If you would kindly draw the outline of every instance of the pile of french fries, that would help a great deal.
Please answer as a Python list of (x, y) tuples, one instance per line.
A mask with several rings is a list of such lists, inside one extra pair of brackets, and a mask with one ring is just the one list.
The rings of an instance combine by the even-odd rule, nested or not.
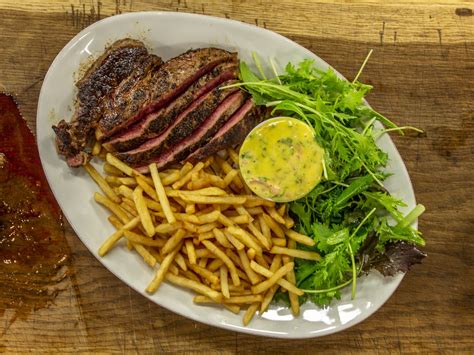
[(94, 200), (112, 212), (108, 219), (117, 230), (105, 240), (99, 250), (99, 255), (104, 256), (113, 248), (121, 244), (138, 253), (149, 266), (157, 271), (145, 290), (149, 293), (156, 292), (164, 280), (176, 285), (195, 291), (194, 303), (205, 305), (220, 305), (237, 314), (244, 308), (243, 324), (247, 325), (256, 313), (264, 313), (278, 289), (288, 293), (292, 312), (295, 316), (299, 314), (298, 298), (304, 292), (296, 287), (293, 257), (319, 261), (319, 254), (296, 249), (296, 243), (313, 246), (314, 240), (293, 230), (294, 221), (288, 216), (285, 204), (278, 205), (254, 195), (245, 184), (238, 169), (238, 154), (231, 148), (194, 165), (187, 163), (158, 171), (154, 163), (149, 166), (150, 175), (143, 175), (108, 153), (101, 153), (105, 160), (103, 177), (90, 163), (84, 168), (103, 192), (95, 192)]

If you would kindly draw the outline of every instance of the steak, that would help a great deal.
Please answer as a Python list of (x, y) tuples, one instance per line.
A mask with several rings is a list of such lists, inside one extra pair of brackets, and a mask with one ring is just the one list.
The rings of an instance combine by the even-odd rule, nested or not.
[(103, 145), (108, 151), (128, 151), (136, 148), (148, 140), (157, 136), (175, 120), (177, 116), (189, 106), (194, 101), (204, 94), (210, 91), (223, 82), (232, 79), (237, 78), (238, 74), (237, 61), (230, 61), (218, 65), (210, 72), (202, 77), (194, 83), (182, 94), (167, 106), (157, 111), (147, 115), (145, 118), (128, 129), (123, 133), (117, 135)]
[(129, 126), (146, 115), (165, 106), (182, 93), (199, 78), (213, 69), (216, 65), (227, 61), (236, 60), (237, 55), (218, 48), (203, 48), (189, 51), (164, 63), (158, 70), (151, 72), (133, 87), (129, 92), (106, 103), (103, 116), (96, 130), (96, 138), (101, 142), (123, 128)]
[(236, 88), (222, 89), (222, 87), (232, 83), (235, 81), (227, 81), (206, 94), (202, 96), (195, 101), (184, 111), (178, 116), (175, 120), (163, 133), (156, 137), (149, 140), (137, 148), (133, 150), (116, 154), (117, 158), (132, 166), (140, 165), (159, 155), (171, 146), (187, 137), (211, 115), (226, 97), (240, 89)]
[(75, 111), (73, 117), (69, 123), (62, 119), (57, 125), (52, 127), (56, 135), (56, 144), (58, 153), (66, 158), (69, 166), (73, 167), (85, 164), (88, 160), (88, 155), (85, 151), (86, 146), (94, 130), (101, 113), (100, 104), (101, 100), (113, 90), (122, 80), (130, 75), (134, 70), (142, 65), (149, 57), (147, 50), (142, 42), (130, 39), (123, 39), (112, 44), (105, 51), (92, 65), (76, 84), (78, 91)]
[(245, 138), (257, 124), (264, 120), (265, 115), (262, 109), (254, 105), (252, 99), (248, 99), (242, 107), (225, 123), (208, 143), (196, 150), (190, 155), (188, 156), (187, 161), (194, 163), (205, 159), (223, 149), (229, 148), (242, 143)]
[(227, 97), (203, 123), (189, 136), (171, 146), (168, 150), (146, 162), (142, 162), (143, 166), (136, 168), (139, 172), (144, 173), (148, 172), (148, 164), (154, 162), (157, 164), (158, 168), (164, 167), (172, 163), (181, 161), (197, 148), (206, 144), (212, 137), (242, 105), (245, 101), (247, 96), (243, 91), (238, 91)]

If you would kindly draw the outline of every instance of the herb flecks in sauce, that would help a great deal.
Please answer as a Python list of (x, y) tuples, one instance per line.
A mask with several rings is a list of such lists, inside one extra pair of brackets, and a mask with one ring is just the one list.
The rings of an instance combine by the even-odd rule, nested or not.
[(323, 168), (322, 164), (323, 150), (316, 142), (313, 129), (297, 119), (285, 117), (279, 117), (266, 121), (257, 127), (248, 135), (241, 148), (240, 153), (241, 171), (246, 182), (252, 190), (259, 196), (281, 202), (296, 200), (311, 191), (321, 179)]

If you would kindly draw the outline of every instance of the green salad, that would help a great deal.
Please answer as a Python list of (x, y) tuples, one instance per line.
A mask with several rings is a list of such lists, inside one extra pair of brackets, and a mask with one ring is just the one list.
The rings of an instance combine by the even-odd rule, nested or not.
[[(390, 174), (385, 168), (388, 162), (388, 155), (377, 146), (377, 138), (390, 131), (396, 131), (402, 134), (407, 129), (418, 131), (415, 127), (400, 127), (368, 106), (363, 99), (373, 87), (357, 81), (367, 61), (367, 57), (355, 79), (351, 82), (339, 78), (332, 69), (323, 71), (316, 68), (313, 60), (304, 60), (296, 65), (288, 63), (282, 75), (276, 75), (275, 65), (270, 61), (275, 74), (271, 79), (266, 77), (259, 59), (255, 56), (257, 72), (253, 72), (244, 61), (240, 66), (241, 83), (237, 84), (250, 93), (257, 105), (268, 106), (272, 116), (281, 115), (298, 118), (313, 127), (318, 143), (325, 150), (323, 164), (324, 172), (322, 181), (306, 196), (289, 204), (290, 212), (296, 223), (296, 230), (314, 239), (316, 243), (314, 247), (299, 245), (300, 249), (317, 251), (322, 256), (320, 261), (295, 260), (297, 286), (305, 291), (301, 303), (308, 299), (319, 305), (328, 305), (334, 298), (339, 299), (342, 288), (351, 286), (354, 298), (358, 276), (372, 269), (376, 269), (386, 276), (392, 276), (399, 272), (406, 272), (412, 264), (419, 263), (425, 255), (418, 247), (426, 244), (420, 232), (411, 225), (423, 213), (424, 207), (419, 204), (405, 216), (399, 209), (406, 206), (404, 202), (392, 195), (384, 188), (384, 181)], [(287, 298), (285, 293), (280, 293), (275, 299)]]

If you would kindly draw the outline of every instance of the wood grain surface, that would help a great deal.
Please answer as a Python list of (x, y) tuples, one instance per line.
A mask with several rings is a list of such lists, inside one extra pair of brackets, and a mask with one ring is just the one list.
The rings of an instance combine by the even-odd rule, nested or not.
[[(361, 79), (375, 87), (368, 100), (375, 108), (401, 125), (410, 124), (425, 130), (421, 136), (393, 137), (410, 173), (418, 201), (428, 208), (418, 224), (426, 239), (428, 258), (409, 272), (396, 292), (380, 310), (366, 321), (344, 332), (316, 339), (291, 341), (260, 338), (214, 328), (183, 318), (152, 303), (123, 284), (100, 264), (86, 249), (68, 225), (66, 236), (70, 258), (61, 280), (49, 288), (43, 302), (37, 302), (30, 306), (14, 302), (0, 312), (0, 352), (156, 352), (223, 353), (246, 352), (272, 352), (393, 353), (425, 352), (430, 353), (474, 353), (474, 241), (474, 154), (474, 1), (400, 1), (386, 2), (382, 0), (352, 1), (269, 0), (249, 1), (214, 0), (100, 1), (59, 0), (55, 1), (31, 0), (27, 1), (0, 0), (0, 89), (15, 94), (28, 124), (34, 131), (37, 100), (45, 73), (57, 53), (82, 28), (104, 17), (131, 11), (155, 10), (192, 12), (236, 19), (275, 31), (303, 45), (324, 59), (349, 78), (353, 78), (369, 49), (375, 50)], [(10, 290), (4, 290), (0, 279), (0, 298), (11, 298)]]

